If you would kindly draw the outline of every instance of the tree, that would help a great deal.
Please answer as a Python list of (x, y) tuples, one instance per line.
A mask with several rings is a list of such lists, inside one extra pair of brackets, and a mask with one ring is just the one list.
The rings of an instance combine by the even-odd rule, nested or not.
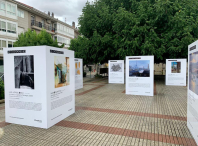
[(14, 47), (31, 46), (37, 46), (44, 45), (56, 47), (61, 48), (65, 47), (63, 43), (60, 47), (58, 44), (57, 40), (53, 40), (52, 36), (48, 33), (47, 34), (46, 30), (42, 29), (38, 35), (35, 30), (33, 31), (29, 29), (29, 30), (24, 33), (21, 33), (18, 38), (16, 42), (14, 43)]
[[(88, 1), (83, 9), (83, 13), (79, 18), (79, 30), (82, 36), (72, 41), (69, 49), (75, 50), (77, 56), (81, 58), (85, 57), (87, 62), (100, 63), (106, 62), (111, 59), (123, 59), (127, 56), (142, 55), (155, 55), (155, 62), (164, 62), (166, 58), (186, 58), (188, 50), (187, 48), (189, 44), (197, 40), (198, 36), (198, 16), (197, 18), (198, 12), (197, 8), (198, 6), (198, 1), (194, 0), (110, 0), (99, 0), (91, 4)], [(80, 45), (86, 43), (86, 46)]]

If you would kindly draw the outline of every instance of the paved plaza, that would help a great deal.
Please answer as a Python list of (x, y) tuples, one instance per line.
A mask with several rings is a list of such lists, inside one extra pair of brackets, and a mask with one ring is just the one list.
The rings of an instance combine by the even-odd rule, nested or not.
[(155, 80), (155, 97), (125, 95), (125, 84), (108, 84), (108, 78), (94, 79), (84, 78), (84, 88), (76, 91), (76, 112), (72, 115), (47, 130), (43, 129), (13, 124), (5, 123), (5, 104), (0, 104), (0, 132), (1, 136), (0, 141), (0, 146), (70, 146), (146, 146), (177, 146), (181, 145), (188, 146), (197, 146), (187, 127), (187, 87), (165, 86), (164, 80)]

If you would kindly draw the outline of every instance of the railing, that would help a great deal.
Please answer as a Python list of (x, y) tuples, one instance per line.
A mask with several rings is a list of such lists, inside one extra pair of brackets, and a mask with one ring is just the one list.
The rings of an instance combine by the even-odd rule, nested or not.
[(35, 26), (46, 29), (46, 30), (54, 32), (57, 30), (53, 27), (48, 25), (43, 24), (40, 22), (33, 20), (31, 20), (31, 26)]

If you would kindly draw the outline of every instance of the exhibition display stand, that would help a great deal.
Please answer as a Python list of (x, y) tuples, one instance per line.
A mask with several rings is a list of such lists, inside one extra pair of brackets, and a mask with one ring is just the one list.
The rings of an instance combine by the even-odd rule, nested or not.
[(109, 60), (108, 62), (109, 66), (108, 73), (108, 83), (115, 83), (124, 84), (124, 60)]
[(154, 56), (126, 56), (126, 94), (137, 95), (153, 96), (154, 92)]
[(185, 59), (166, 59), (166, 85), (184, 86), (186, 86), (186, 68), (187, 60)]
[(77, 58), (74, 59), (75, 63), (75, 90), (83, 88), (83, 59)]
[(187, 102), (187, 125), (189, 129), (197, 144), (198, 146), (198, 41), (196, 41), (188, 46), (188, 85)]
[(74, 51), (46, 46), (35, 46), (31, 47), (4, 48), (4, 54), (5, 96), (5, 116), (6, 122), (11, 123), (30, 126), (42, 128), (48, 128), (59, 122), (75, 112), (75, 87), (74, 64)]

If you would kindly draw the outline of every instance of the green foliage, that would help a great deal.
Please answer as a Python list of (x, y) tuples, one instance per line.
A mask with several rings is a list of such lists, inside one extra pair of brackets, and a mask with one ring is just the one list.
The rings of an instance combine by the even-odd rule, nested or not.
[(14, 47), (32, 46), (39, 46), (44, 45), (56, 47), (61, 48), (65, 47), (63, 43), (60, 47), (58, 44), (57, 40), (53, 40), (52, 36), (48, 33), (47, 34), (46, 30), (42, 29), (38, 35), (35, 30), (33, 31), (29, 29), (29, 30), (24, 33), (21, 33), (18, 38), (16, 42), (14, 43)]
[(85, 72), (83, 72), (83, 77), (86, 77), (87, 73)]
[(80, 32), (82, 36), (77, 39), (71, 41), (70, 50), (75, 50), (76, 56), (85, 60), (85, 63), (93, 62), (91, 63), (104, 63), (111, 59), (125, 59), (125, 56), (142, 55), (155, 55), (155, 62), (163, 62), (167, 58), (187, 58), (188, 45), (198, 39), (198, 13), (197, 9), (198, 5), (198, 0), (98, 0), (92, 4), (87, 1), (86, 5), (83, 9), (83, 13), (79, 18)]
[(99, 74), (95, 74), (95, 76), (94, 74), (95, 78), (103, 78), (103, 76)]
[(0, 100), (3, 99), (4, 99), (4, 83), (0, 78)]

